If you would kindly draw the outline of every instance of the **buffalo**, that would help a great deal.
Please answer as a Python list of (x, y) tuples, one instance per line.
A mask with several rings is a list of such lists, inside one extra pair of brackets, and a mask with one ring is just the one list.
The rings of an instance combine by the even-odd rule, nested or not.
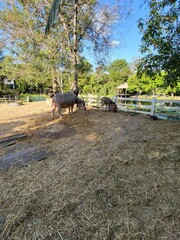
[(116, 106), (115, 102), (113, 102), (110, 98), (106, 97), (102, 97), (101, 100), (101, 105), (102, 111), (105, 105), (105, 111), (107, 106), (108, 108), (108, 110), (111, 111), (116, 111), (117, 109), (117, 104)]
[(64, 93), (55, 93), (52, 100), (52, 113), (51, 118), (54, 119), (54, 114), (56, 107), (61, 118), (62, 116), (61, 112), (62, 108), (67, 108), (69, 109), (69, 113), (73, 113), (74, 104), (77, 104), (78, 107), (83, 110), (86, 110), (85, 101), (77, 97), (77, 95), (72, 92), (66, 92)]

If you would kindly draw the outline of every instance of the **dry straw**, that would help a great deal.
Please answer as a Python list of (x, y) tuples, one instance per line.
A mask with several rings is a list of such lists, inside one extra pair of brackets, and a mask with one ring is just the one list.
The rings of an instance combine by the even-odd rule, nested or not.
[[(89, 110), (88, 114), (84, 115), (80, 112), (76, 112), (73, 116), (65, 116), (63, 120), (56, 119), (52, 125), (48, 125), (48, 112), (44, 121), (41, 116), (37, 117), (36, 123), (39, 127), (31, 132), (28, 139), (24, 139), (10, 148), (18, 150), (31, 144), (48, 149), (56, 153), (52, 156), (45, 160), (22, 167), (8, 169), (0, 172), (0, 239), (5, 240), (90, 240), (134, 240), (179, 239), (180, 206), (179, 197), (179, 152), (177, 140), (177, 133), (180, 123), (152, 121), (144, 116), (133, 116), (117, 113), (103, 113), (99, 110)], [(40, 127), (43, 120), (44, 125)]]

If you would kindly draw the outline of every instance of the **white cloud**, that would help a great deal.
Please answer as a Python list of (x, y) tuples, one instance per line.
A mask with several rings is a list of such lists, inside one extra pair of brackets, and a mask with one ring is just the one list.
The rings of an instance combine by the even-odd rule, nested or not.
[(120, 43), (119, 41), (113, 40), (111, 43), (112, 48), (113, 47), (117, 47)]

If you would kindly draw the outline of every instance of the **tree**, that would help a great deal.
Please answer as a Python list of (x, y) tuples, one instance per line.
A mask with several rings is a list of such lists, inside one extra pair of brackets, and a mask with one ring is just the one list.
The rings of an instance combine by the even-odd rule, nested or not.
[(179, 36), (180, 32), (179, 21), (179, 0), (160, 0), (162, 1), (154, 0), (151, 1), (147, 1), (150, 9), (149, 18), (146, 20), (140, 19), (138, 25), (140, 30), (143, 34), (142, 40), (141, 51), (145, 55), (142, 60), (139, 69), (138, 73), (145, 73), (151, 76), (155, 75), (159, 72), (165, 71), (167, 73), (165, 77), (167, 87), (168, 85), (172, 88), (176, 85), (180, 78), (180, 40)]
[(140, 77), (135, 74), (129, 77), (127, 83), (128, 81), (129, 88), (128, 86), (128, 91), (132, 93), (138, 93), (140, 95), (143, 93), (148, 93), (150, 90), (150, 77), (148, 77), (148, 76), (144, 74)]
[(127, 81), (128, 78), (132, 73), (126, 60), (124, 59), (118, 59), (120, 60), (116, 60), (111, 63), (110, 66), (107, 67), (107, 71), (109, 74), (109, 80), (108, 84), (110, 89), (112, 90), (110, 91), (115, 93), (116, 88), (121, 84), (122, 84)]
[(91, 76), (89, 83), (87, 87), (91, 93), (94, 93), (100, 95), (108, 95), (109, 93), (109, 89), (107, 85), (109, 80), (109, 77), (107, 72), (106, 71), (106, 67), (102, 65), (101, 65), (97, 67), (95, 71)]
[[(56, 79), (58, 79), (60, 70), (68, 67), (66, 49), (62, 49), (59, 43), (59, 37), (57, 31), (54, 31), (52, 37), (44, 37), (44, 32), (46, 24), (47, 8), (49, 5), (48, 1), (43, 0), (29, 1), (8, 0), (8, 1), (3, 3), (2, 9), (0, 11), (1, 41), (8, 55), (12, 56), (12, 64), (7, 67), (13, 71), (9, 71), (8, 77), (16, 79), (16, 81), (24, 81), (27, 79), (30, 85), (35, 85), (43, 84), (48, 85)], [(12, 66), (16, 66), (15, 70)]]
[(38, 64), (38, 65), (31, 63), (25, 63), (21, 62), (21, 63), (16, 62), (12, 56), (10, 56), (6, 55), (1, 64), (2, 68), (2, 74), (7, 77), (6, 78), (10, 80), (14, 80), (19, 91), (22, 92), (29, 92), (31, 88), (36, 90), (35, 91), (41, 86), (41, 90), (47, 88), (51, 85), (51, 81), (47, 72), (43, 65)]
[(57, 27), (57, 21), (59, 21), (60, 28), (59, 29), (59, 35), (62, 43), (64, 39), (64, 46), (68, 47), (70, 53), (70, 57), (73, 65), (74, 77), (74, 88), (77, 92), (78, 88), (78, 73), (79, 55), (83, 48), (83, 41), (87, 42), (90, 41), (94, 44), (94, 51), (103, 53), (103, 50), (110, 46), (110, 27), (118, 17), (115, 11), (111, 13), (112, 9), (106, 6), (99, 9), (98, 8), (95, 0), (86, 1), (82, 0), (70, 0), (68, 1), (54, 0), (49, 14), (48, 21), (46, 27), (46, 33), (48, 33), (52, 27)]
[(80, 88), (82, 92), (86, 93), (89, 92), (87, 87), (90, 81), (91, 75), (92, 77), (92, 73), (93, 71), (92, 66), (85, 58), (81, 57), (79, 60), (78, 69), (78, 73), (79, 77), (78, 78), (78, 82), (79, 88)]
[(4, 80), (6, 77), (3, 72), (3, 69), (2, 62), (4, 58), (2, 51), (0, 51), (0, 90), (2, 90), (4, 86)]
[(157, 94), (171, 94), (171, 96), (174, 96), (175, 93), (178, 94), (180, 90), (180, 84), (178, 81), (177, 86), (176, 86), (172, 88), (172, 87), (166, 85), (166, 79), (165, 81), (166, 75), (165, 71), (160, 74), (155, 75), (152, 77), (147, 76), (149, 75), (143, 74), (140, 76), (136, 74), (131, 75), (128, 79), (128, 86), (129, 84), (128, 91), (131, 93), (136, 94), (136, 93), (140, 94), (144, 93), (145, 94), (152, 94), (153, 96)]
[[(56, 87), (54, 83), (59, 83), (68, 89), (74, 72), (74, 81), (78, 88), (77, 80), (79, 75), (81, 76), (81, 58), (83, 49), (93, 48), (96, 53), (99, 63), (107, 54), (107, 49), (112, 46), (112, 40), (111, 36), (112, 30), (112, 26), (120, 16), (114, 8), (107, 5), (100, 6), (95, 0), (86, 1), (88, 0), (76, 0), (77, 7), (74, 0), (69, 0), (53, 1), (61, 5), (54, 4), (55, 13), (50, 20), (51, 31), (49, 35), (44, 36), (47, 20), (47, 16), (51, 6), (52, 0), (9, 0), (2, 3), (0, 11), (0, 21), (1, 41), (4, 51), (10, 56), (9, 63), (2, 69), (7, 73), (9, 78), (21, 82), (25, 81), (29, 85), (37, 86), (41, 84), (48, 86), (50, 84)], [(86, 84), (82, 83), (80, 78), (80, 87)], [(89, 81), (89, 76), (86, 81)], [(75, 34), (77, 39), (74, 38)], [(106, 54), (104, 55), (105, 50)]]

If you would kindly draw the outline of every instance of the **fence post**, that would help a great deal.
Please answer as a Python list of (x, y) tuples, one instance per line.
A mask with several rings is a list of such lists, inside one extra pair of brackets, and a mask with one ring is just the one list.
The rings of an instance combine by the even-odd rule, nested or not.
[(155, 109), (156, 101), (156, 97), (153, 97), (152, 100), (151, 111), (150, 116), (154, 117), (153, 116), (155, 115)]
[(115, 95), (113, 99), (113, 100), (115, 103), (116, 105), (117, 103), (117, 95)]

